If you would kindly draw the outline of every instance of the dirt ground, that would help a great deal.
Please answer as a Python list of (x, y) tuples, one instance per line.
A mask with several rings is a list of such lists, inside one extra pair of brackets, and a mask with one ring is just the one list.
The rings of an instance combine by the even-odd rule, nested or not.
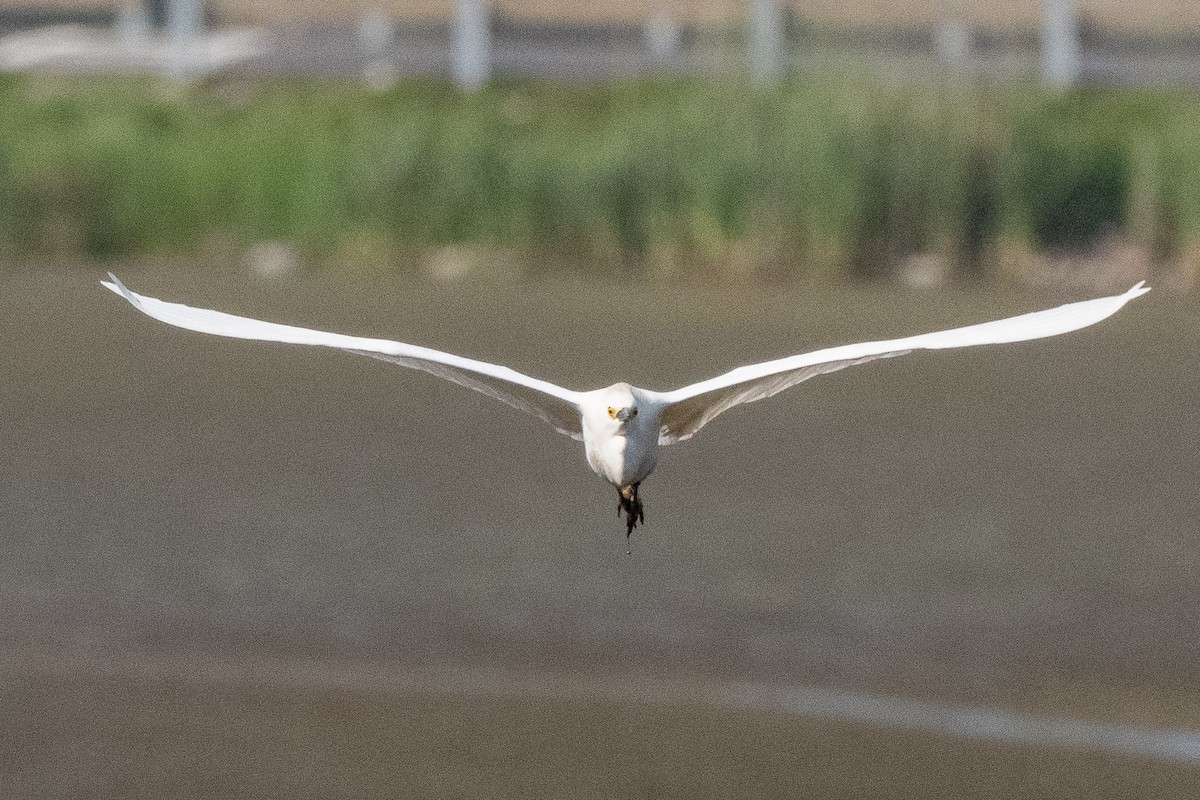
[[(490, 400), (421, 374), (350, 355), (202, 337), (145, 319), (99, 287), (95, 271), (11, 269), (0, 274), (0, 501), (1, 787), (3, 797), (658, 797), (919, 796), (1190, 797), (1200, 792), (1200, 769), (1097, 753), (983, 743), (678, 701), (649, 705), (612, 699), (478, 696), (392, 678), (312, 685), (287, 680), (217, 680), (207, 665), (278, 661), (376, 664), (388, 676), (472, 669), (836, 686), (953, 703), (1143, 725), (1200, 729), (1196, 692), (1200, 421), (1190, 407), (1200, 392), (1200, 318), (1194, 298), (1154, 291), (1099, 327), (1051, 341), (910, 356), (819, 378), (775, 399), (726, 414), (694, 440), (668, 449), (644, 489), (648, 520), (628, 558), (611, 490), (588, 472), (578, 444)], [(267, 285), (219, 272), (119, 270), (130, 287), (152, 295), (309, 326), (393, 338), (494, 361), (579, 389), (624, 379), (656, 389), (693, 381), (738, 365), (833, 344), (922, 332), (1055, 305), (1072, 297), (959, 290), (644, 287), (615, 278), (466, 286), (316, 274)], [(140, 653), (171, 660), (167, 672), (101, 666), (136, 663)]]
[(976, 743), (934, 736), (811, 721), (781, 714), (714, 711), (701, 706), (636, 704), (565, 699), (483, 697), (370, 685), (329, 688), (229, 684), (155, 678), (73, 676), (19, 680), (8, 687), (22, 698), (0, 736), (6, 797), (230, 798), (235, 797), (322, 798), (408, 797), (421, 798), (643, 798), (935, 797), (1193, 798), (1200, 784), (1195, 768), (1067, 750)]

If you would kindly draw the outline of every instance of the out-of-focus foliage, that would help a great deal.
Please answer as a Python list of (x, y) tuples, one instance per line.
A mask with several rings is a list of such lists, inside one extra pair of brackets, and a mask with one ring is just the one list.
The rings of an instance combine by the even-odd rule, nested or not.
[(977, 264), (1001, 240), (1029, 249), (1087, 246), (1108, 233), (1124, 233), (1161, 251), (1185, 251), (1200, 237), (1200, 99), (1190, 94), (1116, 90), (1045, 93), (1032, 87), (951, 85), (884, 87), (858, 79), (803, 79), (765, 91), (730, 82), (660, 79), (587, 85), (529, 82), (497, 84), (469, 96), (441, 83), (411, 80), (381, 94), (350, 84), (226, 78), (178, 91), (141, 79), (10, 77), (0, 81), (0, 240), (8, 252), (99, 256), (185, 252), (213, 238), (243, 244), (266, 239), (294, 241), (317, 261), (359, 251), (382, 259), (414, 249), (464, 243), (503, 248), (574, 263), (637, 265), (677, 272), (750, 259), (788, 274), (873, 274), (912, 253), (937, 253), (959, 264)]

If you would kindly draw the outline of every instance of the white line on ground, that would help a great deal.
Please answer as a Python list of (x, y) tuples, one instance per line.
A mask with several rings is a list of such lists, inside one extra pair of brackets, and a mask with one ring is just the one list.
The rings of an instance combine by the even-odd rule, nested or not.
[(485, 670), (399, 670), (385, 664), (276, 660), (229, 660), (202, 656), (182, 657), (147, 656), (97, 657), (93, 655), (32, 662), (9, 660), (7, 667), (33, 673), (67, 675), (80, 672), (109, 676), (228, 685), (299, 687), (453, 695), (469, 697), (686, 706), (781, 713), (819, 720), (949, 736), (962, 739), (1028, 746), (1049, 746), (1200, 765), (1200, 730), (1156, 727), (1035, 715), (994, 709), (951, 706), (937, 702), (848, 690), (755, 683), (724, 683), (674, 680), (648, 677)]

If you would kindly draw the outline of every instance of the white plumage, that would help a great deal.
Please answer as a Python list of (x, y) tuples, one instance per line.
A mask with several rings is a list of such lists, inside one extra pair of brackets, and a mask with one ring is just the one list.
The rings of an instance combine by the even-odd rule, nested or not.
[(1031, 340), (1073, 331), (1100, 322), (1149, 289), (1139, 283), (1124, 293), (986, 323), (898, 339), (841, 346), (739, 368), (707, 380), (667, 392), (650, 391), (622, 383), (592, 391), (574, 391), (524, 375), (509, 368), (399, 342), (337, 334), (272, 323), (154, 299), (132, 292), (112, 274), (103, 285), (120, 295), (145, 314), (177, 327), (226, 337), (333, 347), (419, 369), (481, 392), (538, 417), (562, 433), (584, 442), (587, 460), (593, 471), (619, 488), (619, 509), (626, 514), (627, 535), (643, 516), (637, 486), (655, 469), (657, 446), (688, 439), (718, 415), (735, 406), (763, 399), (815, 376), (865, 362), (912, 352)]

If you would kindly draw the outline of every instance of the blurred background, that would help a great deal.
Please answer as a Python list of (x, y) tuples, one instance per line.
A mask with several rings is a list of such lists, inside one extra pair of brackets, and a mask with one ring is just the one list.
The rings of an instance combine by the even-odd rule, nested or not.
[[(1200, 6), (1175, 0), (958, 2), (499, 2), (419, 0), (340, 5), (266, 0), (0, 0), (0, 714), (0, 795), (6, 798), (327, 797), (1193, 797), (1200, 793), (1199, 450), (1196, 281), (1200, 252)], [(905, 357), (827, 376), (720, 419), (694, 440), (669, 449), (642, 490), (648, 515), (628, 557), (611, 490), (588, 471), (579, 445), (492, 401), (427, 376), (350, 355), (202, 337), (139, 316), (97, 284), (107, 270), (148, 295), (311, 327), (407, 341), (499, 363), (580, 390), (624, 380), (660, 390), (803, 350), (965, 325), (1123, 289), (1146, 278), (1155, 290), (1100, 326), (1054, 340)]]

